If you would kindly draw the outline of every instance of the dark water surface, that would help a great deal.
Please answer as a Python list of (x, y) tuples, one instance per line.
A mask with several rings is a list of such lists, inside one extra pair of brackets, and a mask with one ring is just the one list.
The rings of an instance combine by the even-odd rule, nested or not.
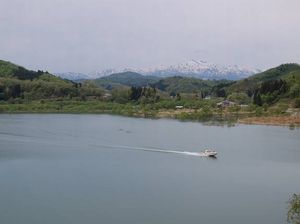
[[(0, 224), (94, 224), (98, 223), (111, 224), (195, 224), (201, 223), (222, 224), (249, 223), (280, 224), (285, 223), (287, 202), (292, 193), (300, 193), (300, 129), (290, 130), (286, 127), (258, 126), (239, 125), (234, 127), (205, 126), (199, 123), (183, 122), (172, 120), (152, 120), (103, 115), (37, 115), (0, 115)], [(194, 152), (198, 152), (207, 147), (211, 147), (220, 153), (217, 159), (174, 153), (163, 153), (163, 150)]]

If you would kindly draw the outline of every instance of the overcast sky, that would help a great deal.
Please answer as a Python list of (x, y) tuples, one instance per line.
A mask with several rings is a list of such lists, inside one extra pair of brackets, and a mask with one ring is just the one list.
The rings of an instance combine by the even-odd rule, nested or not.
[(263, 69), (287, 62), (295, 62), (300, 63), (300, 0), (0, 0), (0, 59), (12, 61), (32, 69), (40, 69), (56, 72), (74, 71), (79, 72), (87, 72), (109, 68), (146, 67), (174, 64), (192, 59), (199, 59), (222, 65), (236, 64), (245, 67), (259, 68)]

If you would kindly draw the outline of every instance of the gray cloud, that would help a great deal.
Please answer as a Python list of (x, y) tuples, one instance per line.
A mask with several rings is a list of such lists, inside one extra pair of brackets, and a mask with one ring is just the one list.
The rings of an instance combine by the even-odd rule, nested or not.
[(300, 16), (299, 12), (300, 1), (295, 0), (191, 0), (52, 0), (2, 0), (0, 10), (0, 58), (13, 61), (33, 69), (43, 69), (51, 71), (72, 71), (87, 72), (93, 70), (108, 68), (143, 67), (176, 63), (193, 58), (203, 59), (217, 64), (235, 64), (252, 67), (265, 68), (286, 62), (300, 62)]

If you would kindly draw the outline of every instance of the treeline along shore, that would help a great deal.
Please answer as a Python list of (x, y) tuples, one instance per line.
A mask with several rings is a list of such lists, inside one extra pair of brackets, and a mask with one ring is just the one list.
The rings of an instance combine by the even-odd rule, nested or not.
[(162, 78), (150, 76), (150, 77), (131, 72), (115, 74), (93, 80), (80, 80), (74, 81), (63, 79), (43, 70), (32, 71), (10, 62), (0, 60), (0, 113), (105, 113), (129, 116), (159, 118), (173, 118), (183, 120), (229, 122), (236, 122), (248, 124), (263, 124), (300, 126), (300, 66), (294, 63), (284, 64), (238, 81), (224, 80), (205, 80), (189, 77), (183, 77), (177, 76)]

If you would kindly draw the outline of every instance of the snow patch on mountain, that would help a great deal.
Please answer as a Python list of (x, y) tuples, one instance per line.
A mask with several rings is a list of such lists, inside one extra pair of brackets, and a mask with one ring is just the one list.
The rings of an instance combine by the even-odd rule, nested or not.
[(237, 80), (250, 76), (261, 71), (257, 69), (242, 68), (236, 65), (230, 66), (224, 66), (218, 65), (201, 60), (191, 60), (186, 62), (178, 64), (167, 66), (162, 65), (160, 66), (147, 68), (137, 69), (132, 68), (118, 69), (108, 69), (100, 71), (95, 71), (91, 72), (87, 75), (80, 73), (71, 73), (73, 72), (65, 73), (56, 73), (61, 77), (73, 80), (84, 79), (93, 79), (101, 77), (110, 75), (116, 73), (120, 73), (129, 71), (139, 73), (143, 75), (148, 75), (162, 77), (178, 76), (189, 77), (194, 77), (204, 79), (214, 79), (218, 80), (222, 79)]
[(227, 79), (236, 80), (244, 78), (259, 72), (261, 72), (257, 69), (253, 69), (241, 68), (235, 65), (233, 66), (222, 66), (210, 63), (203, 61), (191, 60), (186, 62), (175, 65), (167, 66), (161, 66), (157, 68), (143, 69), (137, 70), (135, 71), (145, 75), (152, 75), (164, 77), (172, 76), (176, 75), (192, 77), (195, 77), (203, 79)]

